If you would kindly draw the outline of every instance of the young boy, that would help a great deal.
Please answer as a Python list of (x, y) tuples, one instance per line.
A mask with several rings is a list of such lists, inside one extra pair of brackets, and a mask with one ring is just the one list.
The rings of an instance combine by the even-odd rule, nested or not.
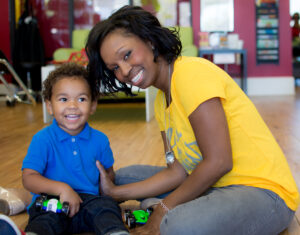
[[(97, 86), (89, 83), (87, 72), (84, 67), (74, 64), (64, 64), (50, 74), (44, 84), (43, 96), (48, 112), (54, 116), (53, 123), (36, 134), (33, 138), (22, 166), (24, 187), (36, 195), (29, 210), (29, 223), (24, 231), (39, 234), (59, 234), (89, 232), (96, 232), (96, 234), (129, 234), (122, 221), (121, 211), (118, 203), (108, 196), (99, 195), (99, 171), (96, 165), (96, 161), (101, 162), (110, 177), (114, 178), (113, 164), (114, 160), (107, 136), (101, 132), (90, 127), (87, 122), (89, 116), (95, 112), (97, 104), (97, 97), (98, 93)], [(59, 196), (61, 202), (69, 202), (70, 209), (69, 216), (60, 213), (38, 210), (34, 202), (37, 196), (42, 193)]]

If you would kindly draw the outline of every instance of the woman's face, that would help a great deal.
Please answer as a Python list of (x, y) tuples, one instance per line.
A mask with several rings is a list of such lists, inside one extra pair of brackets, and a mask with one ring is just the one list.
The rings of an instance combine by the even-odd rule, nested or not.
[(132, 34), (125, 34), (124, 30), (118, 29), (108, 34), (103, 41), (100, 50), (100, 54), (102, 58), (108, 69), (112, 70), (116, 76), (119, 81), (142, 88), (146, 88), (152, 85), (157, 86), (158, 77), (160, 65), (154, 62), (154, 56), (151, 44), (143, 41), (138, 37)]

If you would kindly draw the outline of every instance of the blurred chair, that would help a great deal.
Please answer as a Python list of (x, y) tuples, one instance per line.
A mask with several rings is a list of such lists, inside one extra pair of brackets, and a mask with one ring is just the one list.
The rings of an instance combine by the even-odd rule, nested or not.
[(177, 29), (179, 29), (179, 35), (182, 45), (182, 55), (185, 56), (192, 56), (197, 57), (198, 55), (198, 48), (194, 45), (193, 40), (193, 28), (191, 27), (176, 26)]
[[(2, 51), (0, 51), (0, 81), (3, 83), (7, 90), (6, 97), (6, 102), (7, 106), (14, 106), (16, 102), (20, 102), (25, 103), (36, 105), (36, 101), (31, 92), (24, 84), (18, 75), (8, 61), (6, 57)], [(22, 90), (22, 91), (17, 92), (9, 85), (4, 76), (6, 74), (10, 74), (16, 81)], [(22, 100), (21, 95), (26, 95), (28, 99), (23, 99)]]
[(77, 29), (72, 31), (72, 47), (70, 48), (60, 48), (55, 50), (53, 56), (54, 61), (58, 63), (67, 62), (70, 57), (72, 53), (80, 53), (83, 48), (85, 48), (85, 44), (90, 30), (88, 29)]
[[(88, 35), (90, 31), (89, 29), (77, 29), (72, 31), (72, 47), (70, 48), (60, 48), (54, 51), (53, 58), (55, 62), (59, 63), (68, 61), (72, 53), (79, 53), (85, 46)], [(188, 27), (176, 26), (177, 29), (179, 29), (179, 36), (182, 43), (182, 55), (185, 56), (197, 56), (198, 54), (198, 49), (193, 43), (193, 29), (192, 27)]]

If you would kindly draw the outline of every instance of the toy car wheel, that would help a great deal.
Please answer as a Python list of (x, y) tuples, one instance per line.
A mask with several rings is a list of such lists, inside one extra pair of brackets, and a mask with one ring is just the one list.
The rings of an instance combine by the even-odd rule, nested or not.
[(130, 209), (125, 209), (124, 212), (123, 217), (124, 215), (124, 220), (126, 224), (128, 223), (128, 219), (131, 214), (132, 216), (132, 213)]
[(35, 204), (36, 210), (40, 211), (43, 205), (43, 200), (41, 196), (40, 196), (36, 199)]
[(37, 197), (35, 204), (36, 208), (38, 211), (42, 210), (43, 204), (44, 201), (47, 200), (47, 196), (42, 194), (41, 196)]
[(8, 107), (12, 107), (15, 106), (16, 101), (14, 99), (12, 100), (6, 100), (6, 104)]
[(69, 202), (63, 202), (62, 207), (62, 213), (64, 213), (66, 215), (70, 214), (69, 213)]
[(149, 216), (153, 213), (153, 209), (154, 208), (150, 207), (146, 209), (146, 211), (149, 215)]
[(136, 221), (134, 216), (130, 215), (128, 218), (127, 224), (130, 229), (133, 228), (137, 227), (136, 226)]

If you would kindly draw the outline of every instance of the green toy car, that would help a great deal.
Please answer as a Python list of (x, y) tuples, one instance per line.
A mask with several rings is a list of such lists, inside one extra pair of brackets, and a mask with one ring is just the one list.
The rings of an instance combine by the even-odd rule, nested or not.
[(50, 211), (54, 212), (55, 213), (63, 213), (66, 215), (70, 214), (69, 213), (69, 203), (67, 202), (60, 203), (62, 202), (60, 202), (58, 197), (54, 196), (50, 196), (45, 194), (40, 195), (42, 196), (37, 197), (35, 204), (37, 210)]
[(131, 211), (130, 209), (126, 209), (124, 212), (124, 218), (125, 222), (128, 226), (131, 230), (131, 228), (135, 228), (138, 225), (143, 225), (147, 222), (149, 217), (153, 211), (154, 210), (150, 207), (151, 208), (147, 208), (147, 210), (137, 210)]

